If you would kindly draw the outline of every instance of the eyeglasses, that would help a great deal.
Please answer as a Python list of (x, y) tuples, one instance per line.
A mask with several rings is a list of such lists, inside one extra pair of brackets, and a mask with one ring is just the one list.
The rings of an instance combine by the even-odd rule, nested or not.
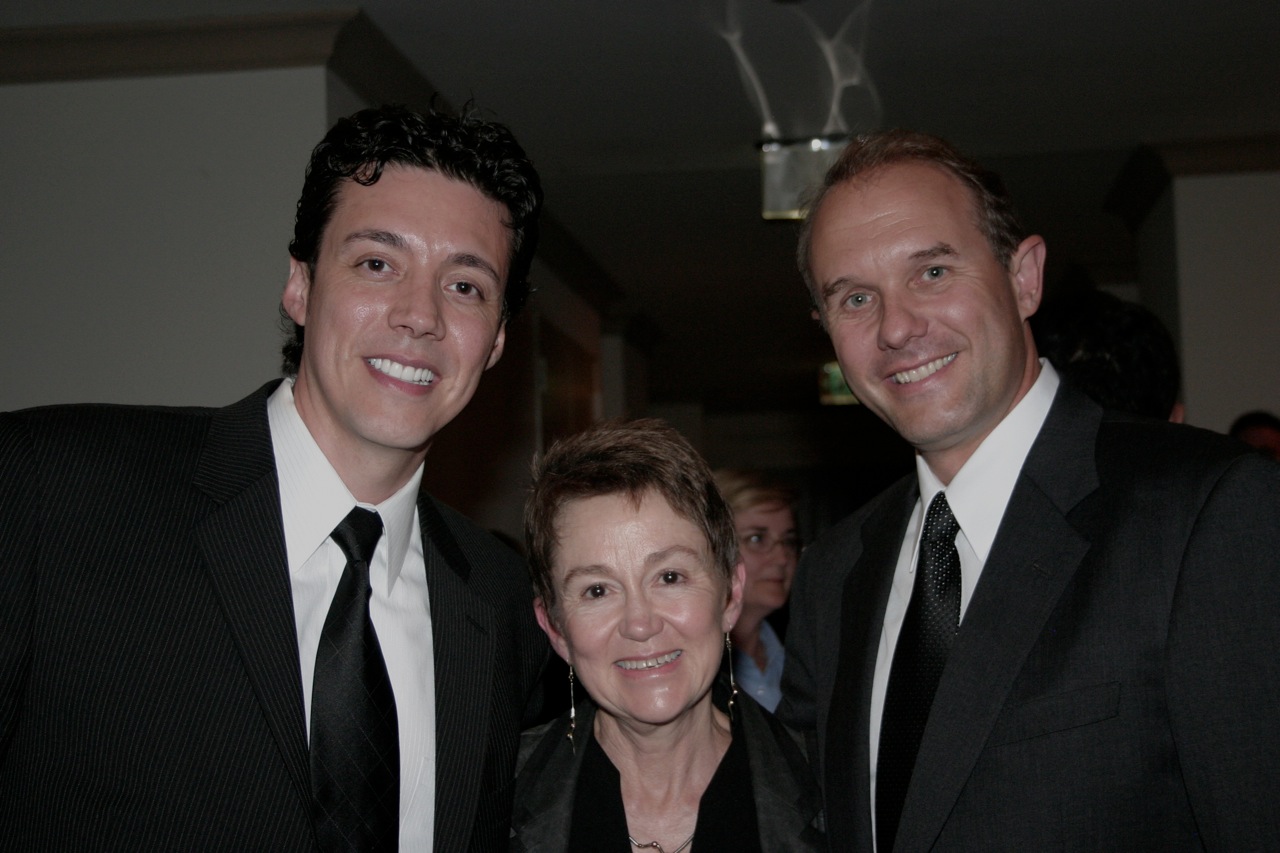
[(742, 551), (758, 556), (770, 553), (776, 545), (781, 545), (784, 551), (794, 556), (798, 556), (803, 546), (801, 539), (794, 533), (787, 533), (778, 538), (766, 532), (750, 532), (739, 536), (739, 542)]

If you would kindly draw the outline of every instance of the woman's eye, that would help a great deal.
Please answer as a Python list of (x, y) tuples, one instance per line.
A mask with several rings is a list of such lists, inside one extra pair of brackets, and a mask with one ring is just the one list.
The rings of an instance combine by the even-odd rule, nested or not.
[(605, 594), (605, 588), (600, 584), (593, 584), (585, 589), (583, 594), (585, 598), (597, 599), (601, 597)]
[(673, 584), (678, 583), (681, 579), (681, 574), (676, 571), (665, 571), (660, 576), (663, 583), (668, 584)]

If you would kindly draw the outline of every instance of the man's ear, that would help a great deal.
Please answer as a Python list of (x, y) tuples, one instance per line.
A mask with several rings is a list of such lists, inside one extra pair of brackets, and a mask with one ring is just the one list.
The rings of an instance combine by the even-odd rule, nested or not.
[(291, 257), (290, 262), (290, 272), (282, 296), (282, 305), (290, 318), (300, 326), (305, 326), (311, 286), (311, 277), (308, 265)]
[(573, 665), (566, 639), (556, 626), (555, 621), (548, 611), (541, 597), (537, 597), (534, 601), (535, 616), (539, 625), (547, 636), (554, 650), (568, 664)]
[(487, 370), (495, 365), (499, 360), (504, 350), (505, 340), (506, 322), (502, 321), (499, 327), (488, 359), (485, 368)]
[(1016, 250), (1009, 263), (1009, 271), (1021, 320), (1026, 320), (1038, 310), (1043, 293), (1043, 275), (1046, 252), (1045, 242), (1039, 235), (1032, 235), (1023, 240)]

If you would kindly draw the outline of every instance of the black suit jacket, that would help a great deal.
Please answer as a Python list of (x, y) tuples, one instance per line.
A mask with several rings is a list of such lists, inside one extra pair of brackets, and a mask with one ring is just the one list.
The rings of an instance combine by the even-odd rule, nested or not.
[[(905, 803), (895, 853), (931, 850), (1280, 850), (1280, 534), (1280, 467), (1221, 437), (1188, 428), (1111, 416), (1064, 385), (1024, 465), (941, 679)], [(871, 850), (868, 743), (870, 692), (888, 593), (908, 517), (918, 497), (914, 475), (902, 480), (807, 550), (796, 580), (780, 717), (817, 735), (833, 850)]]
[[(88, 406), (55, 407), (0, 415), (0, 849), (225, 850), (311, 850), (310, 787), (298, 653), (275, 467), (265, 405), (274, 382), (239, 403), (221, 410)], [(520, 558), (424, 492), (419, 498), (433, 631), (437, 716), (435, 850), (501, 850), (506, 846), (515, 758), (525, 710), (547, 650), (533, 617), (530, 584)]]

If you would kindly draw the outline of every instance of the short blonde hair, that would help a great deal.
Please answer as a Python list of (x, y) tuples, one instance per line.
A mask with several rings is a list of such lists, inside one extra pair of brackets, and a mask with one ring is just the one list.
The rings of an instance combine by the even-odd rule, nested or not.
[(747, 469), (717, 469), (714, 473), (715, 482), (735, 515), (741, 512), (761, 506), (783, 506), (794, 511), (793, 506), (795, 496), (793, 491), (769, 480), (759, 472)]

